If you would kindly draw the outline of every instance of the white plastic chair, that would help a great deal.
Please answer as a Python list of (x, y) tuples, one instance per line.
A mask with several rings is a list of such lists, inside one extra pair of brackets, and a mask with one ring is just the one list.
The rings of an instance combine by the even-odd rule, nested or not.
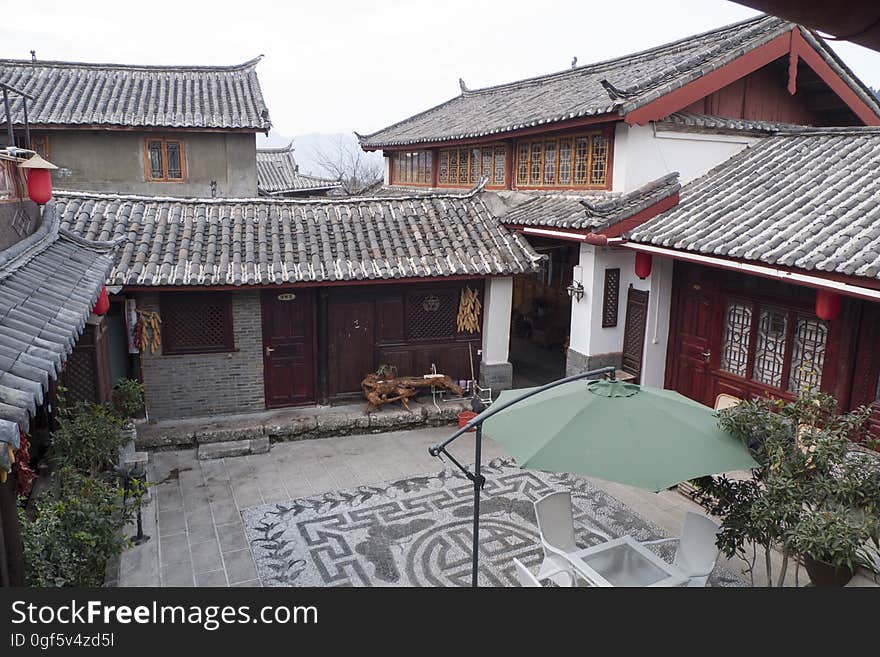
[[(536, 517), (544, 554), (544, 558), (537, 577), (538, 580), (550, 579), (559, 586), (571, 587), (576, 585), (577, 575), (568, 555), (578, 550), (575, 537), (571, 497), (569, 491), (559, 491), (548, 495), (534, 502)], [(585, 527), (591, 532), (599, 536), (604, 540), (610, 540), (610, 536), (592, 527)]]
[(513, 557), (513, 562), (516, 569), (518, 578), (522, 587), (542, 587), (541, 583), (531, 572), (528, 568), (517, 559)]
[(704, 515), (688, 511), (683, 524), (680, 538), (668, 538), (642, 542), (642, 545), (656, 545), (675, 541), (679, 542), (672, 564), (689, 577), (688, 587), (702, 587), (706, 586), (708, 578), (714, 569), (718, 557), (719, 551), (715, 541), (720, 528), (716, 522)]

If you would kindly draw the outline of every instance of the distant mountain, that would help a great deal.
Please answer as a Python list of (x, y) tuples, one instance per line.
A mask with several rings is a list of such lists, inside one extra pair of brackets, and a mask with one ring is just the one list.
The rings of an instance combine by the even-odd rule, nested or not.
[[(293, 137), (296, 160), (301, 172), (319, 176), (333, 176), (317, 162), (316, 151), (321, 150), (330, 156), (337, 151), (341, 145), (346, 148), (359, 148), (357, 140), (353, 133), (311, 133)], [(291, 138), (272, 130), (267, 137), (257, 134), (257, 148), (286, 146), (290, 142)], [(366, 157), (381, 164), (383, 159), (380, 153), (365, 153)]]

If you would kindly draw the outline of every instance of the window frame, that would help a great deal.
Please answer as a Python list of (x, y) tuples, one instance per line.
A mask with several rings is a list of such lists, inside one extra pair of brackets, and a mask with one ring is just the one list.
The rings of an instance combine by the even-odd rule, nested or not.
[[(224, 292), (200, 293), (178, 292), (168, 292), (159, 294), (159, 306), (160, 316), (163, 320), (161, 326), (162, 350), (163, 355), (183, 355), (229, 353), (236, 351), (232, 308), (233, 304), (232, 294)], [(167, 334), (168, 316), (175, 311), (175, 306), (181, 306), (191, 302), (204, 303), (209, 302), (214, 303), (222, 303), (224, 307), (224, 332), (222, 345), (184, 346), (176, 346)]]
[[(482, 168), (489, 153), (489, 178), (485, 187), (489, 189), (506, 189), (509, 180), (510, 144), (505, 141), (491, 141), (437, 149), (437, 187), (454, 189), (471, 188), (479, 184), (481, 178), (484, 173)], [(454, 181), (452, 176), (453, 168), (449, 168), (447, 182), (442, 182), (440, 178), (440, 165), (444, 154), (456, 153), (456, 161)], [(462, 169), (460, 153), (467, 153), (466, 180), (462, 181), (460, 174)], [(496, 167), (500, 160), (503, 164), (504, 174), (501, 182), (496, 182)], [(473, 181), (474, 165), (474, 153), (479, 150), (478, 165), (479, 177)], [(503, 156), (499, 161), (499, 148), (503, 150)], [(451, 160), (447, 157), (447, 168)]]
[[(400, 150), (391, 152), (389, 168), (390, 185), (401, 185), (415, 187), (432, 187), (435, 179), (435, 170), (438, 164), (435, 154), (434, 149), (410, 149), (406, 150)], [(404, 170), (398, 167), (398, 160), (408, 155), (415, 155), (415, 158), (411, 157), (411, 160), (418, 160), (419, 155), (425, 158), (425, 181), (412, 180), (407, 177), (400, 175)], [(410, 173), (416, 171), (416, 167), (410, 166), (405, 170)], [(421, 171), (421, 166), (417, 168)]]
[[(49, 136), (47, 133), (31, 133), (30, 137), (31, 141), (31, 149), (39, 154), (46, 160), (51, 160), (51, 154)], [(40, 141), (43, 145), (43, 153), (41, 153), (36, 146), (36, 142)]]
[[(613, 130), (604, 128), (585, 131), (541, 134), (516, 140), (512, 148), (515, 159), (512, 168), (514, 173), (511, 183), (511, 189), (532, 190), (581, 190), (585, 189), (610, 190), (612, 186), (614, 139)], [(603, 183), (591, 183), (594, 150), (593, 141), (595, 137), (602, 137), (605, 141), (605, 174)], [(581, 138), (587, 138), (589, 146), (585, 165), (586, 183), (575, 183), (575, 176), (578, 169), (576, 161), (577, 151), (577, 141)], [(569, 159), (569, 183), (559, 183), (562, 146), (567, 140), (571, 143)], [(546, 145), (549, 141), (554, 143), (554, 157), (553, 178), (556, 182), (549, 184), (544, 182), (547, 163), (546, 156)], [(533, 160), (536, 147), (540, 153), (540, 161), (537, 167)], [(542, 182), (532, 182), (536, 171)], [(520, 173), (525, 173), (526, 182), (520, 183)], [(524, 162), (521, 156), (525, 150), (529, 158)]]
[[(187, 173), (185, 139), (177, 137), (147, 137), (144, 141), (144, 170), (146, 182), (159, 182), (182, 183), (187, 182)], [(167, 145), (170, 141), (179, 144), (181, 174), (181, 178), (172, 178), (168, 177), (168, 156)], [(154, 177), (152, 173), (152, 169), (150, 161), (150, 146), (151, 142), (161, 142), (162, 165), (163, 177)]]
[[(819, 319), (812, 310), (800, 304), (786, 303), (776, 299), (764, 298), (752, 298), (740, 294), (733, 293), (722, 295), (720, 324), (718, 334), (717, 348), (713, 349), (712, 368), (724, 376), (742, 381), (748, 385), (772, 391), (778, 395), (797, 396), (801, 391), (791, 390), (791, 373), (794, 366), (795, 336), (798, 319), (816, 320), (824, 324), (826, 332), (822, 368), (819, 383), (819, 390), (824, 382), (825, 369), (829, 362), (829, 353), (833, 347), (832, 322)], [(759, 338), (761, 310), (775, 310), (783, 312), (786, 320), (782, 366), (779, 374), (780, 386), (769, 384), (755, 378), (755, 371)], [(725, 322), (728, 306), (732, 303), (739, 303), (751, 309), (750, 325), (748, 331), (749, 340), (745, 376), (722, 368)]]

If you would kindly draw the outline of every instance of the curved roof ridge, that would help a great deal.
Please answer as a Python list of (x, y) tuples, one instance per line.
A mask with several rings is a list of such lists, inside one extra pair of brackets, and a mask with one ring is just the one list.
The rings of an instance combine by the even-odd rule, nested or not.
[(98, 63), (92, 62), (53, 60), (0, 59), (0, 66), (7, 65), (38, 67), (69, 68), (83, 68), (94, 69), (143, 71), (197, 71), (201, 72), (212, 71), (233, 71), (250, 69), (256, 66), (265, 55), (261, 54), (240, 64), (228, 65), (170, 65), (148, 64), (126, 64), (103, 62)]
[(259, 155), (261, 153), (270, 154), (278, 154), (291, 152), (295, 151), (294, 144), (294, 139), (290, 139), (289, 143), (285, 146), (271, 147), (267, 147), (257, 148), (256, 151)]

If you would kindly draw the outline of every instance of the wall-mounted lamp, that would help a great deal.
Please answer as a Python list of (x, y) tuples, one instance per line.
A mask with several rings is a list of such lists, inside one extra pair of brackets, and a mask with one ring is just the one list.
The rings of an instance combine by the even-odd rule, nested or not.
[(582, 268), (578, 265), (573, 268), (572, 282), (566, 289), (567, 292), (570, 298), (579, 302), (583, 297), (585, 293), (584, 287), (581, 281), (582, 279)]

